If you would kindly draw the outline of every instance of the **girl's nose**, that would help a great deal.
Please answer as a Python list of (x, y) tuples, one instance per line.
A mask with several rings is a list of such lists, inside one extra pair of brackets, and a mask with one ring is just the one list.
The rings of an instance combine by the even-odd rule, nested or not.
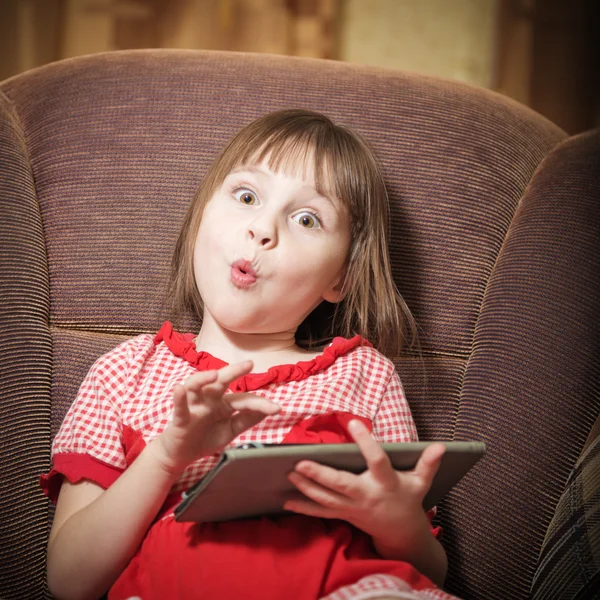
[(248, 233), (250, 239), (256, 241), (261, 246), (266, 249), (273, 247), (277, 244), (277, 233), (275, 224), (269, 222), (265, 219), (258, 220), (258, 219), (249, 224)]

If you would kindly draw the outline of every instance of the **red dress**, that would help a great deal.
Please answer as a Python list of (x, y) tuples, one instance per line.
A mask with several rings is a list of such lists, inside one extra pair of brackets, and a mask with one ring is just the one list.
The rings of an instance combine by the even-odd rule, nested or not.
[[(406, 562), (381, 559), (374, 550), (369, 536), (344, 521), (320, 519), (293, 514), (239, 520), (220, 523), (179, 523), (174, 520), (172, 510), (184, 490), (215, 464), (216, 456), (198, 460), (184, 472), (134, 557), (109, 592), (109, 600), (137, 597), (144, 599), (247, 599), (343, 600), (368, 598), (377, 593), (400, 598), (451, 598)], [(42, 488), (55, 500), (64, 476), (72, 483), (86, 478), (106, 488), (127, 468), (147, 443), (165, 428), (171, 411), (170, 392), (174, 383), (182, 381), (194, 371), (221, 367), (226, 363), (195, 349), (192, 334), (178, 335), (167, 322), (156, 337), (138, 336), (98, 359), (90, 371), (53, 444), (53, 470), (42, 478)], [(246, 375), (232, 383), (230, 391), (248, 391), (271, 398), (283, 407), (279, 414), (269, 417), (234, 440), (232, 446), (252, 441), (267, 443), (331, 443), (351, 441), (345, 426), (351, 418), (360, 418), (380, 441), (409, 441), (417, 439), (414, 424), (393, 364), (358, 336), (349, 341), (338, 337), (321, 355), (312, 360), (270, 369), (267, 373)]]

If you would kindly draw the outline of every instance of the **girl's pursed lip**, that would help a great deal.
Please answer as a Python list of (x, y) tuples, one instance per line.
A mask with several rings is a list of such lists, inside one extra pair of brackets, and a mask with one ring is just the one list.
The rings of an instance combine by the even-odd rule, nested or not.
[(238, 269), (241, 273), (250, 275), (256, 279), (257, 275), (255, 271), (252, 266), (252, 262), (248, 260), (244, 259), (237, 259), (232, 265), (232, 269)]
[(253, 285), (256, 282), (257, 276), (249, 261), (240, 260), (233, 263), (230, 272), (230, 278), (233, 285), (241, 289), (246, 289)]

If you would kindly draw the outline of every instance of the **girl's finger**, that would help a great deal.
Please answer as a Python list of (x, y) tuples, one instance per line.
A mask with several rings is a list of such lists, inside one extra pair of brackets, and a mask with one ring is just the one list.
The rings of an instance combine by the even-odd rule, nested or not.
[(180, 384), (176, 384), (173, 389), (173, 422), (177, 425), (187, 422), (189, 418), (189, 408), (187, 402), (187, 395), (185, 387)]
[(218, 373), (215, 369), (208, 371), (204, 371), (193, 374), (185, 380), (184, 385), (185, 389), (199, 394), (205, 386), (217, 381)]
[(333, 490), (325, 488), (297, 472), (293, 471), (287, 477), (302, 494), (320, 506), (332, 510), (341, 511), (347, 504), (347, 499)]
[(239, 412), (233, 415), (230, 420), (232, 435), (231, 439), (233, 439), (239, 435), (257, 424), (268, 416), (261, 412), (251, 411), (245, 411), (243, 412)]
[(365, 425), (361, 422), (357, 420), (351, 420), (348, 425), (348, 430), (361, 451), (366, 461), (368, 469), (373, 474), (374, 478), (383, 484), (389, 483), (391, 485), (395, 484), (395, 472), (389, 458), (381, 446), (373, 437)]
[(216, 381), (204, 387), (203, 392), (208, 394), (223, 395), (231, 383), (240, 377), (250, 372), (253, 367), (253, 362), (249, 360), (228, 365), (218, 370)]
[(296, 464), (295, 471), (304, 477), (315, 482), (324, 488), (331, 490), (340, 496), (354, 500), (360, 499), (362, 490), (359, 477), (354, 474), (310, 461), (304, 460)]
[(443, 455), (446, 450), (445, 444), (441, 443), (436, 443), (428, 446), (422, 453), (413, 471), (414, 474), (420, 477), (430, 486), (439, 468)]
[(284, 503), (284, 509), (296, 513), (319, 518), (342, 518), (340, 514), (336, 511), (322, 506), (305, 498), (300, 497), (288, 500)]
[(272, 415), (277, 413), (281, 410), (281, 406), (265, 398), (259, 396), (248, 394), (228, 394), (223, 397), (223, 399), (234, 411), (255, 411), (263, 413), (266, 415)]

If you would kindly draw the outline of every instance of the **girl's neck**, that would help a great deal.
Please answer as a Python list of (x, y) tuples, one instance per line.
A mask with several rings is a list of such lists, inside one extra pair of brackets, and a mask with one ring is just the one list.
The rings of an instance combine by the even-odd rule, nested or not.
[(253, 372), (262, 372), (273, 366), (302, 360), (314, 354), (297, 346), (295, 339), (295, 330), (262, 334), (245, 334), (228, 331), (222, 328), (210, 318), (205, 318), (200, 331), (196, 339), (196, 350), (204, 351), (230, 364), (249, 359), (254, 362)]

